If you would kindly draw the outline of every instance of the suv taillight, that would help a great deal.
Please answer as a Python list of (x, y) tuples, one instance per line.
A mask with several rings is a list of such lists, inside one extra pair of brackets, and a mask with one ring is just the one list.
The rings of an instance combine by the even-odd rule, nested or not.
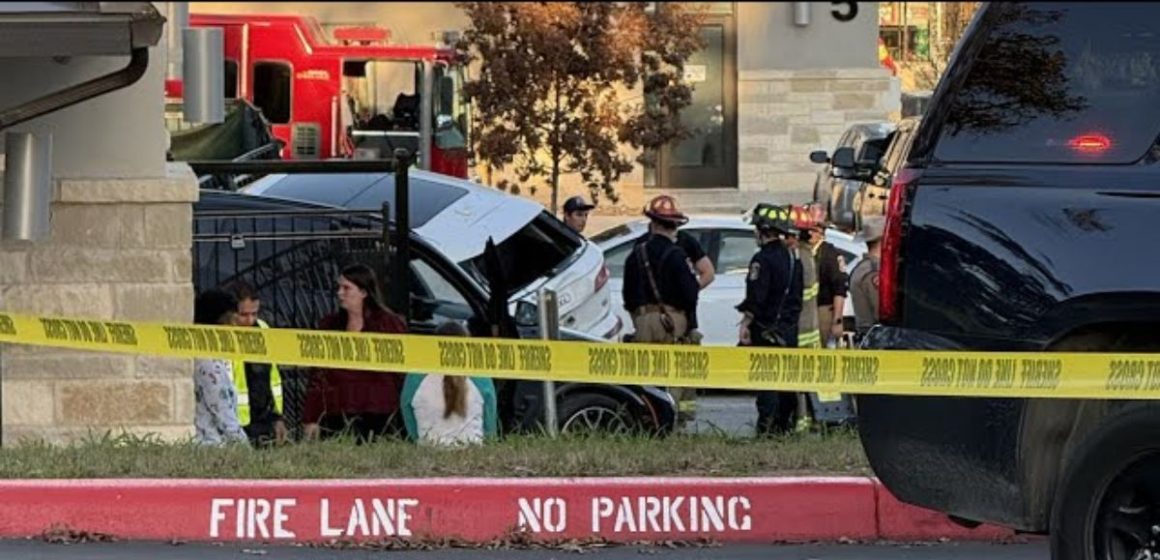
[(610, 275), (610, 271), (606, 265), (602, 265), (602, 267), (596, 278), (595, 283), (595, 292), (599, 292), (606, 284), (609, 279)]
[(897, 321), (901, 315), (901, 250), (904, 213), (908, 192), (921, 176), (921, 170), (903, 167), (895, 173), (889, 195), (886, 216), (886, 221), (881, 250), (881, 263), (879, 271), (879, 322), (886, 324)]

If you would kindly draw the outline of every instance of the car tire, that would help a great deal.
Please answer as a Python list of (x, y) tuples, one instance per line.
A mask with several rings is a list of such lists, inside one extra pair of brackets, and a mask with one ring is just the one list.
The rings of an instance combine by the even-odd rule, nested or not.
[(1128, 408), (1112, 417), (1090, 433), (1071, 455), (1053, 504), (1049, 532), (1053, 560), (1127, 560), (1141, 557), (1144, 550), (1160, 551), (1160, 407), (1149, 405)]
[(627, 434), (637, 432), (639, 423), (627, 405), (603, 394), (585, 392), (567, 395), (561, 403), (559, 414), (559, 433), (574, 435), (596, 433)]

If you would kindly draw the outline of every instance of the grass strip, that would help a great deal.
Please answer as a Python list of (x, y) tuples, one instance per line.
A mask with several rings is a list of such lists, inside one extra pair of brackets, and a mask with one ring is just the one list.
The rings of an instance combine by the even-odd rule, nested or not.
[(9, 479), (84, 478), (173, 478), (284, 479), (473, 477), (721, 476), (866, 475), (871, 474), (858, 438), (853, 432), (842, 431), (825, 434), (806, 434), (764, 439), (738, 439), (712, 435), (685, 435), (659, 439), (640, 437), (592, 436), (563, 437), (555, 440), (543, 437), (513, 437), (481, 446), (453, 449), (424, 447), (401, 441), (385, 441), (359, 447), (341, 440), (289, 445), (273, 449), (209, 448), (187, 442), (171, 443), (152, 436), (104, 433), (92, 434), (71, 445), (60, 446), (28, 441), (0, 452), (0, 477)]

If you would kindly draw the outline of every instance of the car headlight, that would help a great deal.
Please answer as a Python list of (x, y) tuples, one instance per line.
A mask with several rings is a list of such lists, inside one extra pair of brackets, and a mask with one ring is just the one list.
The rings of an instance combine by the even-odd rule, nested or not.
[(528, 301), (518, 301), (516, 308), (515, 313), (513, 318), (518, 326), (535, 326), (539, 324), (538, 310), (537, 305)]

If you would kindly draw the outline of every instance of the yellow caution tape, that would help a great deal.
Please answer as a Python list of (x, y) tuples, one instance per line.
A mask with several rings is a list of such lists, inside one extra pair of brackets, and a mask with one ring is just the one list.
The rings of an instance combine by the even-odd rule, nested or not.
[(1160, 399), (1160, 354), (1034, 353), (999, 353), (944, 351), (888, 351), (715, 347), (492, 339), (182, 325), (0, 314), (0, 342), (99, 351), (143, 354), (183, 358), (213, 358), (305, 366), (388, 371), (475, 375), (515, 379), (732, 389), (778, 390), (823, 393), (1074, 398)]

